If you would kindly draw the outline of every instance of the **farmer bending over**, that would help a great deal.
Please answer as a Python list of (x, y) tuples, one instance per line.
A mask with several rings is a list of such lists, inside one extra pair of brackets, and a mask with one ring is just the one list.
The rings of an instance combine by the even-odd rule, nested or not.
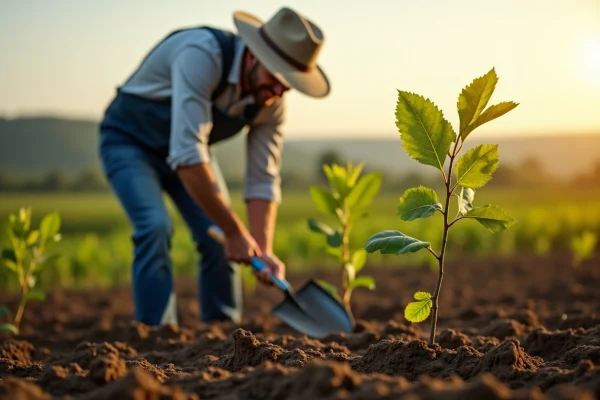
[[(237, 34), (207, 27), (186, 28), (172, 33), (158, 43), (124, 84), (119, 87), (100, 124), (100, 154), (104, 172), (133, 226), (133, 289), (136, 320), (151, 325), (177, 322), (170, 253), (173, 226), (162, 198), (163, 190), (170, 196), (189, 228), (201, 257), (198, 289), (203, 321), (230, 320), (239, 322), (241, 315), (241, 282), (237, 263), (249, 264), (251, 256), (259, 256), (276, 276), (285, 278), (285, 266), (272, 251), (277, 208), (280, 202), (280, 172), (283, 138), (282, 124), (285, 118), (284, 93), (292, 88), (314, 98), (326, 97), (330, 89), (328, 80), (316, 62), (324, 42), (323, 32), (309, 20), (288, 8), (281, 8), (266, 24), (244, 12), (233, 13)], [(230, 207), (228, 193), (210, 146), (235, 135), (247, 127), (247, 164), (244, 196), (247, 206), (249, 230)], [(225, 241), (222, 245), (206, 232), (214, 223), (224, 232)], [(269, 284), (269, 270), (256, 275), (264, 284)]]

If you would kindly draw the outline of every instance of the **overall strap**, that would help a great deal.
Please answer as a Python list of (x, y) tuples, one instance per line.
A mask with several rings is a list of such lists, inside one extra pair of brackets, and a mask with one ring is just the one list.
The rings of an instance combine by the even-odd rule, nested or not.
[(211, 27), (206, 26), (202, 28), (209, 30), (216, 38), (221, 48), (223, 61), (222, 64), (222, 72), (221, 79), (218, 86), (212, 94), (212, 99), (214, 100), (221, 95), (228, 85), (228, 77), (233, 61), (235, 49), (235, 37), (234, 33)]
[[(139, 64), (141, 66), (158, 47), (162, 43), (172, 36), (178, 33), (195, 29), (206, 29), (214, 35), (221, 49), (223, 58), (221, 78), (219, 84), (211, 96), (212, 100), (215, 100), (226, 88), (228, 84), (228, 77), (233, 61), (235, 50), (235, 35), (231, 32), (221, 29), (208, 26), (200, 26), (196, 27), (184, 28), (172, 31), (156, 44), (145, 56)], [(137, 73), (137, 69), (127, 80), (127, 83)]]

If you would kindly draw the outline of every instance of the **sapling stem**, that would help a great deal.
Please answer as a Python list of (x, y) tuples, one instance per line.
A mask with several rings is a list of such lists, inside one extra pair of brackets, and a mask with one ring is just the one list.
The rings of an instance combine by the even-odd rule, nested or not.
[[(445, 254), (448, 238), (448, 232), (451, 226), (448, 222), (448, 220), (450, 201), (456, 185), (451, 188), (451, 180), (453, 163), (457, 153), (458, 140), (454, 143), (454, 148), (450, 159), (448, 173), (448, 178), (444, 180), (446, 191), (446, 200), (443, 213), (444, 219), (444, 228), (440, 254), (437, 258), (439, 266), (438, 271), (438, 277), (434, 294), (432, 297), (432, 316), (429, 342), (432, 346), (435, 342), (435, 335), (437, 323), (437, 317), (439, 306), (439, 297), (444, 274), (444, 264)], [(435, 256), (435, 252), (431, 251)]]

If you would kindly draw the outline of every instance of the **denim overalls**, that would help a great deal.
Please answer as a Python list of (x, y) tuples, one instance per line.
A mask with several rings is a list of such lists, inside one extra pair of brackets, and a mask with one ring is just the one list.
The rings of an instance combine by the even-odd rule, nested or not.
[[(163, 200), (163, 190), (170, 196), (189, 228), (200, 257), (198, 289), (202, 321), (227, 320), (240, 321), (242, 306), (241, 278), (237, 265), (227, 260), (222, 246), (206, 233), (212, 221), (189, 195), (175, 172), (171, 170), (165, 159), (168, 155), (171, 117), (171, 100), (149, 100), (117, 90), (117, 94), (107, 109), (100, 125), (100, 138), (99, 153), (105, 174), (132, 224), (134, 252), (132, 271), (132, 284), (136, 320), (151, 325), (177, 322), (170, 253), (173, 226)], [(259, 110), (257, 106), (248, 106), (243, 118), (228, 117), (213, 105), (213, 127), (210, 134), (209, 145), (231, 137), (239, 132), (254, 119)], [(207, 27), (199, 27), (194, 29), (209, 29), (218, 40), (224, 55), (222, 79), (217, 90), (213, 94), (213, 100), (225, 89), (234, 51), (234, 36), (230, 33)], [(227, 196), (226, 186), (220, 177), (221, 188)], [(218, 166), (214, 163), (215, 171), (219, 177)]]

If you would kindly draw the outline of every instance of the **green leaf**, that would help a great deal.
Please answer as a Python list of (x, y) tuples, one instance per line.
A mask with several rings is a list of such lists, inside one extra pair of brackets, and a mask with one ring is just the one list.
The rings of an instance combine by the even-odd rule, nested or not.
[(470, 125), (461, 133), (461, 136), (464, 141), (470, 133), (478, 127), (507, 113), (518, 106), (520, 103), (510, 102), (502, 102), (495, 105), (491, 106), (487, 109)]
[(379, 250), (381, 254), (393, 254), (400, 255), (418, 251), (422, 249), (430, 247), (430, 243), (421, 241), (417, 239), (407, 236), (400, 232), (391, 230), (385, 230), (371, 236), (365, 244), (364, 249), (369, 253), (375, 252)]
[(317, 283), (324, 289), (334, 297), (339, 299), (339, 296), (337, 292), (337, 288), (332, 284), (324, 280), (317, 280)]
[(24, 300), (28, 302), (29, 301), (43, 301), (46, 299), (46, 295), (42, 290), (35, 288), (31, 290), (24, 296)]
[(14, 261), (10, 260), (4, 260), (4, 265), (9, 269), (15, 272), (16, 273), (18, 273), (19, 269), (17, 264)]
[(360, 174), (362, 171), (364, 167), (364, 162), (361, 162), (355, 166), (354, 166), (349, 162), (347, 166), (348, 171), (348, 175), (347, 182), (349, 186), (349, 187), (353, 187), (356, 183)]
[(8, 306), (3, 305), (1, 306), (0, 307), (0, 318), (8, 317), (10, 319), (12, 315), (12, 313)]
[(355, 250), (352, 256), (352, 263), (357, 274), (363, 268), (366, 262), (367, 256), (367, 252), (363, 249), (358, 249), (356, 250)]
[(1, 255), (2, 253), (2, 259), (7, 260), (16, 261), (16, 255), (14, 250), (12, 249), (10, 249), (6, 248), (8, 249), (3, 249)]
[(402, 144), (408, 155), (419, 162), (443, 170), (444, 163), (451, 145), (456, 139), (456, 135), (450, 123), (443, 117), (443, 113), (429, 100), (419, 95), (403, 91), (398, 91), (398, 99), (396, 109), (396, 126), (401, 134)]
[(352, 212), (350, 213), (349, 222), (351, 224), (355, 222), (365, 218), (369, 216), (371, 214), (367, 211), (362, 211), (358, 212)]
[(418, 301), (411, 302), (406, 306), (404, 315), (407, 320), (411, 322), (421, 322), (425, 320), (429, 315), (432, 307), (432, 303), (431, 294), (424, 292), (416, 292), (414, 298)]
[(312, 186), (310, 189), (311, 196), (319, 211), (328, 214), (336, 215), (336, 210), (339, 206), (338, 202), (328, 190), (324, 188), (316, 186)]
[(346, 273), (348, 277), (348, 281), (350, 282), (354, 280), (356, 275), (356, 272), (354, 267), (352, 263), (345, 263), (344, 266)]
[(60, 228), (61, 222), (59, 214), (56, 212), (45, 215), (40, 224), (41, 240), (42, 243), (47, 243), (47, 241), (55, 236), (58, 232)]
[(308, 225), (311, 230), (315, 232), (325, 234), (327, 242), (331, 247), (339, 247), (342, 242), (342, 236), (339, 231), (333, 229), (327, 225), (316, 220), (311, 218), (312, 219), (308, 219)]
[(458, 211), (461, 216), (464, 216), (468, 212), (474, 208), (473, 204), (475, 193), (474, 189), (468, 188), (461, 188), (461, 190), (459, 198)]
[(433, 215), (436, 210), (442, 211), (442, 205), (438, 200), (437, 194), (434, 190), (425, 187), (421, 185), (421, 186), (407, 189), (400, 199), (397, 208), (397, 213), (403, 221), (411, 221), (420, 218), (427, 218)]
[(492, 144), (482, 144), (471, 149), (464, 154), (458, 159), (455, 172), (458, 185), (474, 189), (483, 187), (491, 180), (494, 172), (497, 168), (499, 163), (499, 158), (498, 145)]
[(570, 241), (570, 248), (574, 255), (575, 255), (581, 259), (586, 259), (592, 256), (596, 246), (597, 242), (597, 238), (596, 234), (592, 231), (585, 231), (579, 235), (572, 237)]
[(337, 196), (333, 196), (341, 202), (345, 197), (349, 191), (350, 187), (348, 183), (347, 169), (338, 164), (332, 164), (329, 168), (328, 166), (329, 172), (325, 174), (327, 174), (329, 181), (330, 185)]
[(484, 206), (475, 208), (471, 210), (464, 215), (464, 218), (474, 218), (485, 227), (492, 232), (499, 232), (507, 229), (517, 221), (509, 215), (508, 212), (497, 206), (489, 205), (484, 205)]
[(466, 128), (477, 119), (488, 103), (495, 89), (498, 79), (494, 67), (489, 72), (484, 75), (473, 80), (468, 86), (464, 88), (459, 96), (457, 105), (460, 121), (460, 127), (461, 137)]
[(341, 247), (328, 247), (330, 246), (326, 247), (326, 252), (330, 255), (340, 260), (342, 260), (342, 254)]
[(375, 280), (373, 277), (369, 276), (361, 276), (350, 282), (349, 286), (348, 284), (349, 289), (353, 289), (361, 287), (366, 288), (370, 290), (374, 290), (376, 287)]
[(38, 230), (33, 230), (35, 231), (31, 231), (27, 239), (27, 242), (26, 242), (28, 246), (32, 246), (36, 244), (40, 236), (40, 231)]
[(371, 173), (364, 176), (357, 181), (356, 185), (352, 188), (347, 197), (348, 203), (351, 209), (354, 208), (366, 207), (371, 203), (379, 190), (381, 185), (381, 175), (378, 173)]
[(6, 332), (11, 333), (15, 335), (17, 335), (19, 334), (19, 330), (18, 329), (15, 325), (8, 323), (4, 323), (0, 324), (0, 332)]

